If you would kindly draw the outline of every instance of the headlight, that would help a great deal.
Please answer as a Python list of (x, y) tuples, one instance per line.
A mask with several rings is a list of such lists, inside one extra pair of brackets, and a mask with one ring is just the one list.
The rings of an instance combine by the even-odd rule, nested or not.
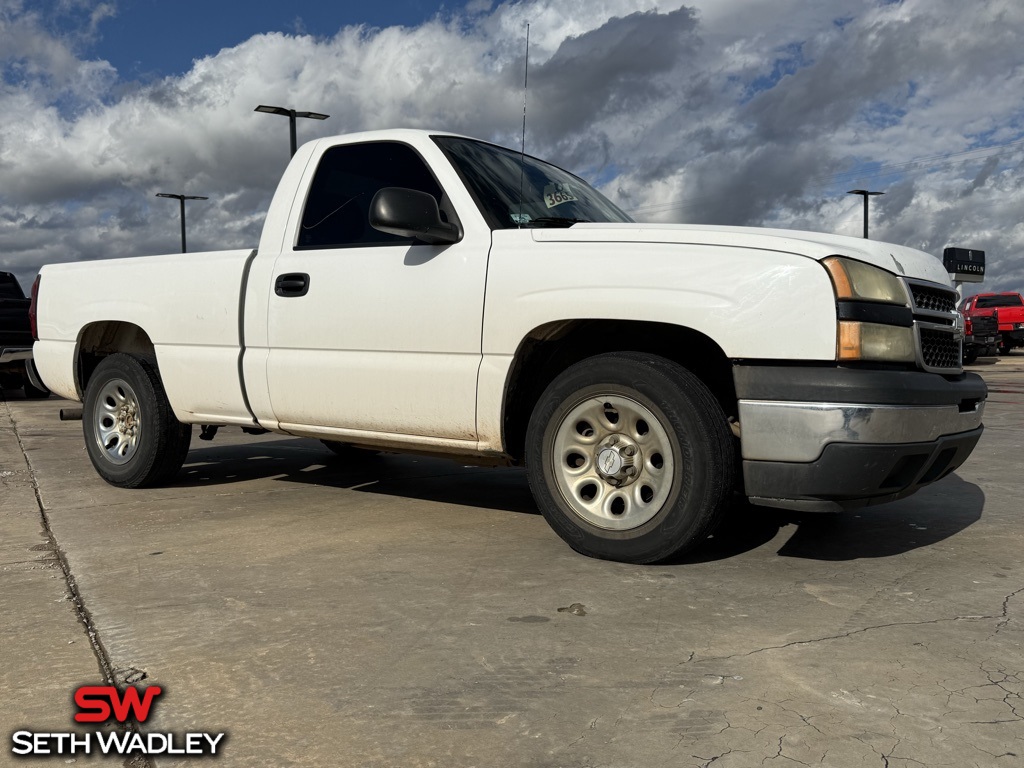
[(875, 301), (906, 306), (907, 302), (906, 294), (899, 279), (893, 274), (877, 267), (851, 259), (833, 256), (822, 261), (832, 280), (837, 299), (842, 300), (854, 300)]
[(839, 361), (849, 361), (858, 360), (888, 362), (915, 362), (916, 356), (913, 329), (909, 328), (872, 323), (845, 320), (839, 322), (837, 357)]

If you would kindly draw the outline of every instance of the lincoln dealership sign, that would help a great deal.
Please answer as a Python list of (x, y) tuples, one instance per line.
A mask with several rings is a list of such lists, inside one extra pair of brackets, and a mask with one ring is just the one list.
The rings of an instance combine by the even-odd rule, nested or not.
[(985, 273), (985, 252), (980, 250), (974, 250), (962, 248), (951, 247), (944, 249), (943, 260), (946, 271), (951, 275), (953, 280), (963, 282), (983, 282)]

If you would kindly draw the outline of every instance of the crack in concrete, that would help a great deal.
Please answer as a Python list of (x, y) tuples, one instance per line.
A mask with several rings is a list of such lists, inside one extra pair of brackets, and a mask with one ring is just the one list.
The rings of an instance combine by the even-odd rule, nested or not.
[(588, 728), (584, 731), (575, 739), (564, 747), (563, 749), (567, 749), (586, 739), (588, 732), (596, 730), (599, 718), (595, 718), (590, 721)]
[(808, 767), (809, 764), (788, 755), (784, 754), (784, 745), (785, 735), (779, 737), (776, 754), (762, 759), (760, 765), (764, 765), (765, 763), (779, 759), (785, 760), (803, 765)]
[[(1006, 684), (1011, 683), (1016, 684), (1019, 688), (1021, 681), (1019, 674), (1013, 674), (997, 667), (995, 671), (986, 670), (982, 664), (981, 669), (989, 680), (989, 684), (994, 686), (1004, 693), (1002, 700), (1003, 704), (1009, 709), (1013, 716), (1013, 720), (1018, 721), (1024, 719), (1024, 715), (1018, 710), (1017, 704), (1010, 701), (1011, 698), (1016, 700), (1019, 704), (1021, 697), (1017, 691), (1010, 689)], [(999, 680), (993, 676), (998, 674), (1001, 676)]]
[(732, 753), (732, 748), (722, 753), (709, 758), (707, 757), (695, 755), (690, 755), (695, 759), (705, 761), (698, 768), (708, 768), (714, 763)]
[[(864, 627), (837, 634), (802, 640), (798, 640), (779, 645), (767, 646), (740, 653), (736, 653), (724, 656), (700, 658), (696, 662), (716, 662), (748, 657), (765, 652), (843, 639), (856, 635), (889, 628), (934, 625), (964, 621), (976, 622), (1001, 619), (1008, 620), (1008, 602), (1017, 595), (1024, 592), (1024, 587), (1011, 593), (1003, 601), (1000, 614), (956, 616), (952, 617), (918, 621), (894, 622)], [(694, 662), (694, 653), (690, 658), (677, 664), (680, 666)]]
[(999, 759), (1005, 757), (1019, 757), (1018, 753), (1010, 752), (1008, 751), (1001, 754), (995, 754), (975, 745), (971, 745), (974, 749), (987, 755), (995, 759)]
[(811, 728), (819, 734), (823, 736), (827, 735), (812, 723), (810, 721), (813, 716), (806, 716), (797, 711), (784, 706), (784, 702), (777, 702), (776, 705), (783, 711), (797, 716), (806, 726)]
[(1021, 588), (1007, 595), (1002, 604), (1002, 621), (998, 622), (994, 634), (998, 634), (1000, 630), (1008, 624), (1010, 620), (1009, 612), (1010, 612), (1009, 604), (1012, 599), (1023, 592), (1024, 592), (1024, 588)]
[[(55, 556), (55, 560), (63, 574), (67, 590), (65, 598), (73, 604), (75, 613), (87, 636), (102, 675), (109, 685), (119, 685), (112, 662), (100, 638), (99, 633), (85, 604), (65, 553), (60, 547), (53, 531), (30, 458), (8, 402), (3, 398), (4, 410), (25, 462), (33, 492), (40, 515), (42, 527), (50, 548)], [(123, 768), (156, 768), (148, 756), (135, 755), (124, 758)], [(137, 723), (126, 723), (118, 727), (140, 733)]]
[[(1022, 682), (1020, 672), (1011, 672), (996, 664), (992, 669), (986, 667), (987, 662), (981, 662), (977, 667), (989, 682), (955, 689), (950, 689), (943, 685), (943, 681), (937, 681), (938, 686), (946, 693), (946, 706), (950, 707), (954, 696), (971, 697), (976, 705), (985, 702), (1002, 701), (1012, 716), (1006, 719), (994, 719), (979, 721), (970, 721), (970, 724), (987, 724), (991, 725), (1024, 721), (1024, 714), (1019, 710), (1021, 695), (1015, 688), (1019, 688)], [(970, 691), (982, 691), (994, 687), (1003, 693), (1001, 700), (985, 697)], [(964, 661), (969, 661), (961, 657), (957, 657)], [(945, 714), (950, 714), (948, 708)]]

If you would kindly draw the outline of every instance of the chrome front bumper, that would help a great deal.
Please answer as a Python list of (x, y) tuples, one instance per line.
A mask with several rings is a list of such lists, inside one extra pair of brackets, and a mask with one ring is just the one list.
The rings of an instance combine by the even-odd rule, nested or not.
[(940, 437), (973, 430), (981, 425), (984, 406), (984, 400), (975, 401), (964, 411), (959, 404), (939, 406), (915, 406), (739, 400), (739, 414), (743, 460), (759, 461), (810, 462), (818, 459), (827, 445), (834, 443), (894, 444), (930, 442)]
[(954, 471), (965, 461), (980, 438), (987, 389), (982, 379), (973, 373), (945, 376), (917, 371), (886, 371), (832, 367), (743, 366), (733, 368), (739, 404), (739, 423), (744, 484), (747, 496), (754, 504), (812, 511), (835, 511), (902, 498)]

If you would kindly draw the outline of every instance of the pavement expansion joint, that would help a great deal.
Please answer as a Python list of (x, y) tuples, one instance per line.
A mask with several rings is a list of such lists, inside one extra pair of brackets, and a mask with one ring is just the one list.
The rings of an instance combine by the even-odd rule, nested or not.
[[(4, 410), (26, 465), (48, 546), (53, 552), (64, 578), (69, 600), (73, 603), (76, 615), (83, 627), (88, 638), (101, 673), (108, 683), (123, 686), (125, 682), (125, 675), (118, 676), (102, 643), (99, 633), (85, 604), (65, 554), (58, 542), (52, 528), (41, 494), (34, 469), (8, 402), (3, 398)], [(123, 768), (153, 768), (153, 763), (147, 756), (134, 755), (124, 759)], [(124, 727), (138, 733), (138, 724), (128, 723)]]

